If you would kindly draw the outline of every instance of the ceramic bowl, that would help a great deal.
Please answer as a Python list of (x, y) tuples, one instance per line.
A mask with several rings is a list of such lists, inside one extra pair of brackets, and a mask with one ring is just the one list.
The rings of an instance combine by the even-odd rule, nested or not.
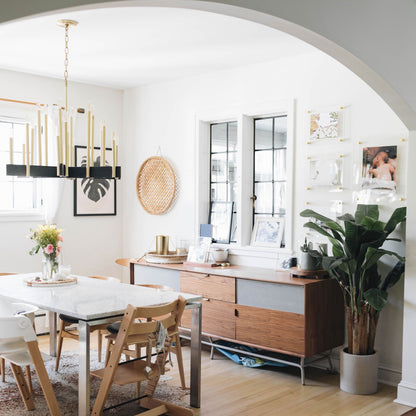
[(223, 262), (227, 260), (228, 256), (228, 250), (220, 249), (216, 249), (212, 251), (212, 254), (214, 261), (219, 262)]

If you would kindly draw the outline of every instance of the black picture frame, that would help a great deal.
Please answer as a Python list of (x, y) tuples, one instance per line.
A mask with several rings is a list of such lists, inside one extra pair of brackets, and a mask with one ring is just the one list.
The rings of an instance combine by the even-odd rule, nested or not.
[[(117, 215), (116, 184), (116, 179), (106, 179), (84, 178), (74, 180), (74, 216), (113, 216)], [(86, 162), (87, 146), (75, 145), (75, 166), (85, 166)], [(101, 150), (99, 147), (94, 147), (94, 166), (100, 166)], [(106, 166), (111, 166), (112, 156), (113, 149), (107, 147), (105, 152)]]
[(233, 214), (234, 208), (234, 202), (211, 202), (211, 207), (210, 211), (209, 222), (212, 226), (212, 242), (217, 243), (229, 244), (231, 239), (232, 223)]

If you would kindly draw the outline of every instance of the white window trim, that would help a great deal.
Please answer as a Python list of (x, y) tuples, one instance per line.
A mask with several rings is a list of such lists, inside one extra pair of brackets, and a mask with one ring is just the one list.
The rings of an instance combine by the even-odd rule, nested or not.
[[(232, 254), (257, 257), (274, 258), (279, 254), (290, 255), (294, 253), (293, 248), (294, 229), (293, 220), (294, 170), (295, 122), (295, 99), (280, 101), (254, 104), (249, 108), (240, 108), (228, 113), (203, 113), (195, 115), (196, 127), (196, 135), (195, 158), (196, 162), (195, 181), (196, 197), (194, 209), (195, 214), (194, 235), (199, 235), (199, 225), (208, 219), (210, 194), (209, 193), (210, 125), (214, 123), (237, 121), (238, 125), (237, 134), (237, 174), (238, 187), (237, 202), (238, 206), (237, 221), (237, 242), (227, 245), (215, 244), (219, 246), (230, 249)], [(246, 220), (252, 217), (252, 203), (250, 199), (253, 191), (253, 119), (261, 117), (276, 116), (286, 114), (287, 116), (287, 202), (285, 222), (285, 237), (286, 247), (281, 249), (250, 246), (251, 232), (251, 222)]]
[[(20, 210), (16, 209), (10, 210), (0, 210), (0, 222), (16, 222), (23, 221), (21, 222), (40, 221), (45, 220), (45, 208), (43, 202), (43, 187), (39, 180), (37, 193), (38, 201), (40, 207), (29, 210)], [(1, 108), (0, 119), (2, 122), (23, 123), (25, 122), (30, 112), (22, 109), (20, 104), (2, 104)]]

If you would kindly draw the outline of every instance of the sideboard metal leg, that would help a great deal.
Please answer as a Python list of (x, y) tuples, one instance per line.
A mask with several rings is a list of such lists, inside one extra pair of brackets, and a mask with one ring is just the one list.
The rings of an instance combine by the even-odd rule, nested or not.
[(301, 358), (300, 362), (301, 376), (301, 384), (304, 385), (305, 385), (305, 381), (304, 366), (304, 360), (305, 362), (304, 358)]

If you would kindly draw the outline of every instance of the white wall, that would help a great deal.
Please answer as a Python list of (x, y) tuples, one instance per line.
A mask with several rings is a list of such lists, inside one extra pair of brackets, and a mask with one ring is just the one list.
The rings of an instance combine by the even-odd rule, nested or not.
[[(57, 214), (55, 220), (58, 227), (63, 228), (64, 246), (64, 262), (71, 265), (74, 273), (90, 275), (103, 275), (116, 276), (121, 273), (120, 267), (113, 262), (116, 258), (121, 256), (121, 217), (122, 208), (119, 202), (117, 216), (73, 217), (73, 182), (68, 179), (57, 179), (63, 186)], [(40, 255), (32, 257), (28, 253), (33, 244), (27, 237), (30, 228), (36, 227), (40, 220), (20, 221), (11, 221), (0, 218), (0, 270), (6, 272), (26, 272), (40, 270), (41, 266), (41, 260)], [(7, 71), (0, 71), (0, 83), (1, 97), (50, 104), (57, 103), (62, 105), (64, 93), (63, 81), (54, 79)], [(69, 103), (76, 108), (81, 107), (86, 107), (90, 104), (94, 105), (97, 122), (104, 120), (109, 127), (122, 135), (122, 110), (123, 104), (122, 91), (69, 82)], [(30, 111), (31, 106), (18, 106), (25, 111)], [(75, 144), (86, 145), (79, 139), (75, 138)], [(123, 185), (121, 180), (118, 184), (118, 194)], [(0, 102), (0, 115), (2, 111), (6, 106)]]
[[(353, 191), (359, 187), (353, 179), (353, 173), (359, 170), (361, 147), (359, 140), (365, 145), (397, 144), (402, 154), (401, 176), (405, 175), (406, 143), (399, 140), (407, 137), (407, 131), (402, 122), (374, 92), (356, 76), (329, 57), (319, 54), (312, 54), (268, 63), (208, 74), (198, 77), (136, 88), (126, 91), (124, 99), (125, 117), (125, 138), (129, 143), (128, 149), (124, 149), (123, 163), (126, 167), (125, 191), (122, 197), (125, 210), (123, 218), (123, 253), (127, 256), (138, 257), (154, 247), (154, 237), (158, 234), (165, 234), (174, 239), (178, 236), (193, 237), (197, 202), (196, 155), (195, 151), (197, 143), (196, 120), (199, 115), (208, 113), (229, 115), (249, 111), (285, 100), (296, 99), (294, 203), (295, 233), (294, 239), (296, 251), (297, 241), (303, 239), (304, 231), (302, 226), (305, 221), (298, 216), (299, 212), (307, 207), (321, 211), (329, 199), (341, 199), (344, 203), (344, 212), (351, 212), (353, 208)], [(156, 154), (160, 146), (162, 156), (170, 161), (177, 175), (179, 183), (178, 199), (168, 213), (158, 216), (147, 214), (140, 205), (135, 194), (135, 178), (140, 166), (145, 159)], [(403, 298), (403, 284), (399, 284), (390, 294), (391, 303), (382, 314), (376, 347), (381, 350), (381, 367), (389, 370), (380, 374), (382, 378), (391, 382), (398, 382), (401, 368), (401, 349)], [(324, 108), (329, 106), (343, 106), (347, 108), (349, 137), (343, 143), (306, 145), (306, 110)], [(344, 192), (334, 194), (327, 191), (305, 191), (306, 155), (327, 153), (329, 147), (331, 154), (340, 152), (345, 155)], [(276, 266), (276, 254), (272, 253), (273, 261), (250, 259), (252, 264), (270, 267)], [(403, 179), (399, 189), (401, 195), (406, 195)], [(233, 257), (233, 261), (244, 263), (246, 259)], [(397, 201), (390, 204), (390, 208), (404, 203)]]

